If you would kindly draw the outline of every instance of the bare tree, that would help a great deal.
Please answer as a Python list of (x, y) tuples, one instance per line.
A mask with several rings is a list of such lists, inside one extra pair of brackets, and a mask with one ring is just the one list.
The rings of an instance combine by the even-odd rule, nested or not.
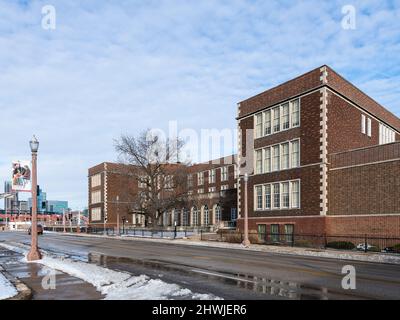
[(136, 137), (124, 135), (115, 141), (115, 148), (119, 155), (119, 160), (127, 174), (137, 180), (138, 191), (132, 194), (130, 208), (131, 213), (141, 214), (145, 217), (146, 225), (150, 227), (156, 227), (162, 218), (164, 212), (185, 207), (189, 201), (188, 176), (188, 163), (179, 163), (179, 154), (184, 144), (181, 140), (177, 139), (174, 141), (164, 141), (147, 129)]

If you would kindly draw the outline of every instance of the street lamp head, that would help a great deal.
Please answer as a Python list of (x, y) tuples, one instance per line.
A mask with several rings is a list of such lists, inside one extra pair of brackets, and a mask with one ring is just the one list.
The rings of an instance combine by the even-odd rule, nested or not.
[(35, 134), (30, 142), (30, 146), (31, 150), (32, 153), (36, 153), (38, 150), (39, 146), (39, 142), (36, 137)]

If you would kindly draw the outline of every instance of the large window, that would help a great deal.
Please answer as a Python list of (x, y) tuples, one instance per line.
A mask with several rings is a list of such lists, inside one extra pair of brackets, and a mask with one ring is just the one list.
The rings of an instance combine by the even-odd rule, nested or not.
[(380, 124), (379, 127), (379, 144), (385, 144), (395, 142), (395, 133), (393, 130), (386, 126), (382, 124)]
[(101, 174), (97, 174), (91, 177), (91, 187), (93, 188), (101, 185)]
[(283, 103), (282, 105), (276, 106), (265, 111), (256, 114), (254, 119), (255, 125), (255, 137), (258, 138), (296, 127), (300, 126), (300, 101), (301, 100), (297, 99), (290, 102)]
[(263, 170), (262, 167), (262, 150), (257, 150), (256, 153), (256, 174), (261, 174)]
[(221, 181), (227, 181), (228, 179), (228, 167), (222, 167), (221, 170)]
[(265, 198), (265, 209), (271, 209), (271, 185), (269, 184), (267, 186), (266, 184), (264, 188)]
[(292, 123), (292, 127), (298, 127), (300, 124), (300, 103), (298, 99), (291, 102), (291, 109), (292, 115), (291, 113)]
[(195, 207), (193, 208), (192, 209), (192, 216), (193, 220), (192, 222), (193, 226), (198, 226), (199, 222), (198, 217), (198, 211), (196, 207)]
[(284, 170), (292, 168), (296, 168), (300, 166), (300, 140), (295, 140), (293, 141), (287, 142), (277, 145), (271, 146), (261, 149), (255, 151), (255, 157), (256, 161), (255, 164), (256, 168), (255, 173), (257, 174), (268, 173), (275, 171)]
[(300, 206), (300, 182), (298, 181), (292, 181), (291, 184), (291, 199), (292, 199), (291, 203), (291, 207), (294, 208), (299, 208)]
[(203, 221), (205, 226), (208, 226), (210, 221), (209, 216), (209, 209), (207, 205), (204, 208), (204, 221)]
[(279, 171), (280, 167), (280, 147), (279, 145), (272, 147), (273, 153), (273, 171)]
[(293, 180), (289, 181), (270, 183), (262, 185), (256, 185), (254, 188), (254, 209), (258, 211), (262, 210), (295, 209), (300, 209), (300, 180)]
[(220, 205), (217, 205), (215, 208), (215, 219), (216, 223), (219, 223), (221, 220), (221, 209)]
[(199, 186), (204, 184), (204, 172), (200, 172), (197, 174), (198, 180), (198, 184)]
[(281, 165), (281, 170), (288, 169), (289, 167), (289, 143), (285, 143), (281, 145), (282, 154)]
[(271, 110), (269, 110), (264, 113), (265, 122), (264, 120), (264, 135), (270, 135), (272, 132), (272, 125)]
[(101, 221), (101, 208), (94, 208), (92, 209), (91, 210), (91, 221), (95, 222), (96, 221)]
[(259, 241), (264, 241), (266, 238), (266, 226), (265, 224), (262, 224), (258, 225), (258, 237)]
[(216, 170), (214, 169), (210, 170), (209, 171), (209, 184), (212, 184), (216, 182)]
[(91, 193), (91, 204), (96, 204), (101, 202), (101, 191), (99, 190), (97, 191), (95, 191)]
[(291, 162), (291, 166), (292, 168), (299, 167), (300, 165), (300, 155), (299, 140), (296, 140), (291, 142), (291, 153), (292, 157)]
[(273, 202), (273, 208), (275, 209), (279, 209), (280, 207), (280, 184), (278, 183), (274, 184), (273, 185), (273, 191), (274, 195)]
[(281, 127), (280, 124), (280, 107), (278, 107), (273, 109), (274, 119), (274, 133), (279, 132)]
[(294, 239), (294, 225), (292, 224), (287, 224), (283, 227), (285, 227), (285, 238), (286, 242), (291, 243), (293, 243)]
[(263, 128), (262, 121), (262, 113), (256, 115), (256, 137), (258, 138), (263, 136), (262, 131), (262, 126)]
[(262, 210), (263, 208), (263, 197), (262, 193), (263, 187), (261, 186), (257, 186), (256, 189), (256, 206), (257, 210)]
[(275, 224), (271, 225), (271, 241), (274, 242), (278, 242), (279, 240), (279, 225)]
[(287, 104), (282, 105), (282, 130), (286, 130), (290, 128), (289, 113), (289, 103), (285, 103)]

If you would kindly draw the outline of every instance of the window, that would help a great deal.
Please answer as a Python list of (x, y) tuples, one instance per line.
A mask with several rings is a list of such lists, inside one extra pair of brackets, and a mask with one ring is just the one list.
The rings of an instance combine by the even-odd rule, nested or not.
[(298, 181), (292, 181), (291, 184), (291, 207), (294, 208), (299, 208), (300, 206), (300, 182)]
[(205, 226), (208, 226), (209, 224), (209, 211), (208, 206), (205, 206), (204, 209), (204, 221), (203, 221)]
[(291, 118), (292, 122), (292, 127), (298, 127), (300, 124), (300, 104), (298, 99), (293, 101), (292, 102), (292, 114)]
[(289, 167), (289, 143), (285, 143), (281, 145), (282, 155), (281, 161), (282, 160), (281, 166), (281, 170), (288, 169)]
[(278, 145), (273, 147), (273, 171), (279, 171), (280, 167), (280, 146)]
[(215, 193), (216, 191), (216, 187), (210, 187), (209, 189), (209, 193)]
[(196, 226), (197, 226), (199, 222), (198, 219), (198, 212), (197, 208), (194, 208), (192, 209), (193, 211), (192, 215), (193, 214), (192, 218), (193, 216), (193, 225)]
[(199, 186), (204, 184), (204, 172), (200, 172), (197, 174), (198, 180), (198, 184)]
[(293, 243), (294, 239), (294, 225), (292, 224), (287, 224), (284, 226), (285, 230), (285, 239), (287, 243)]
[(265, 209), (271, 209), (271, 185), (269, 184), (267, 186), (266, 184), (264, 188), (265, 196)]
[(291, 150), (292, 154), (291, 165), (292, 168), (299, 167), (300, 165), (299, 140), (297, 140), (291, 142)]
[(379, 127), (379, 144), (385, 144), (395, 142), (395, 133), (393, 130), (386, 126), (382, 124), (380, 124)]
[(202, 188), (200, 189), (198, 189), (198, 194), (204, 194), (204, 189)]
[(258, 225), (258, 237), (259, 241), (264, 241), (266, 238), (266, 226), (265, 224), (262, 224)]
[(93, 188), (101, 185), (101, 174), (97, 174), (91, 177), (91, 187)]
[(282, 191), (281, 208), (288, 208), (290, 207), (289, 196), (289, 182), (284, 182), (286, 183), (282, 183)]
[(274, 184), (273, 183), (273, 187), (274, 199), (273, 206), (275, 209), (279, 209), (280, 207), (280, 184), (278, 183)]
[(235, 208), (231, 208), (231, 221), (236, 221), (237, 219), (237, 209)]
[(101, 192), (99, 189), (98, 191), (92, 192), (91, 195), (91, 204), (96, 204), (101, 202)]
[(256, 153), (256, 174), (261, 174), (262, 172), (262, 150), (257, 150)]
[(189, 213), (187, 209), (183, 209), (183, 222), (182, 220), (183, 226), (188, 226), (189, 224)]
[(173, 187), (173, 176), (169, 175), (167, 175), (166, 177), (165, 175), (164, 181), (164, 185), (165, 189), (172, 189)]
[(229, 185), (221, 185), (221, 191), (224, 191), (229, 189)]
[(274, 119), (274, 133), (280, 131), (280, 107), (277, 107), (273, 109)]
[(362, 114), (361, 117), (361, 132), (362, 134), (366, 134), (366, 116)]
[(210, 170), (209, 171), (209, 184), (212, 184), (216, 182), (216, 170), (214, 169)]
[(239, 170), (237, 165), (234, 165), (234, 177), (236, 180), (239, 176)]
[(138, 187), (143, 189), (144, 188), (148, 187), (147, 186), (147, 181), (145, 177), (144, 176), (140, 176), (139, 178), (138, 176)]
[(279, 240), (279, 225), (275, 224), (271, 225), (271, 241), (274, 242), (278, 242)]
[(262, 137), (262, 113), (256, 115), (256, 138)]
[(262, 210), (263, 208), (263, 199), (262, 190), (262, 186), (257, 186), (256, 189), (256, 210)]
[(91, 210), (91, 221), (101, 221), (101, 208), (94, 208), (92, 209)]
[(372, 123), (371, 118), (368, 118), (367, 121), (367, 134), (370, 138), (372, 135)]
[(264, 113), (265, 120), (264, 123), (264, 134), (266, 135), (270, 135), (272, 133), (271, 118), (271, 110), (269, 110)]
[(216, 223), (219, 223), (221, 220), (221, 209), (220, 205), (217, 205), (215, 209), (215, 219)]
[(268, 173), (271, 172), (271, 148), (269, 147), (265, 149), (264, 150), (264, 173)]
[(193, 187), (193, 176), (194, 175), (190, 174), (188, 176), (188, 182), (187, 180), (188, 184), (188, 187), (191, 188)]
[(289, 103), (285, 103), (287, 104), (282, 105), (282, 130), (286, 130), (289, 129), (290, 125), (289, 118)]
[(222, 167), (221, 170), (221, 181), (227, 181), (228, 179), (228, 167)]

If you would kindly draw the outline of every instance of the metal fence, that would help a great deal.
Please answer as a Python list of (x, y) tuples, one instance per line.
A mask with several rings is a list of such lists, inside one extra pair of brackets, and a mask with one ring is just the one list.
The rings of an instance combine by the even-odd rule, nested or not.
[[(400, 253), (400, 238), (392, 237), (382, 237), (366, 235), (361, 236), (347, 235), (323, 235), (297, 234), (265, 233), (249, 232), (249, 239), (252, 244), (284, 246), (323, 249), (329, 248), (333, 249), (350, 250), (357, 250), (367, 252), (383, 252)], [(242, 243), (244, 239), (244, 233), (236, 231), (231, 231), (219, 230), (216, 234), (201, 232), (200, 240), (205, 241), (213, 241), (235, 243)]]

